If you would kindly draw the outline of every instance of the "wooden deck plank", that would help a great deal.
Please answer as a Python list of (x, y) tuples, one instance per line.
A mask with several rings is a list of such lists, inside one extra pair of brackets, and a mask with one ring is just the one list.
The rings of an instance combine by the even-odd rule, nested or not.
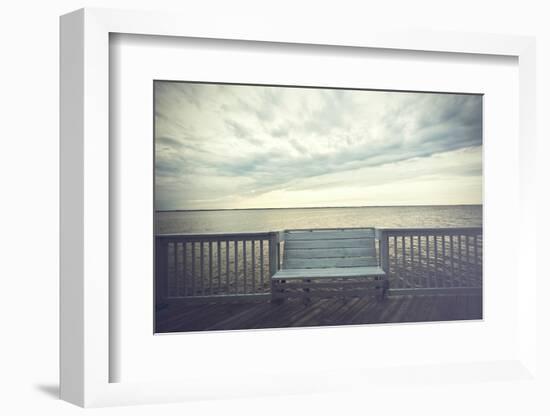
[(391, 317), (395, 315), (404, 299), (403, 297), (388, 297), (381, 301), (374, 300), (374, 302), (366, 308), (357, 318), (357, 323), (386, 323), (390, 321)]
[(357, 298), (357, 302), (354, 303), (348, 308), (339, 316), (339, 320), (340, 324), (346, 323), (350, 321), (352, 317), (354, 317), (358, 311), (360, 311), (372, 298), (365, 297), (363, 298)]
[(438, 311), (435, 303), (433, 299), (433, 296), (426, 296), (429, 300), (424, 304), (423, 313), (424, 317), (423, 321), (428, 322), (435, 322), (439, 320), (438, 317)]
[(334, 323), (334, 325), (340, 325), (344, 322), (343, 316), (360, 301), (360, 298), (350, 298), (352, 299), (348, 299), (344, 300), (344, 305), (333, 313), (332, 319)]
[(458, 320), (464, 320), (467, 315), (467, 299), (466, 297), (461, 295), (457, 295), (456, 298), (455, 308), (456, 318)]
[(424, 302), (422, 304), (418, 312), (419, 314), (419, 320), (420, 320), (424, 322), (431, 322), (432, 314), (432, 312), (434, 308), (434, 303), (430, 296), (425, 296)]
[(239, 313), (240, 311), (249, 309), (251, 305), (241, 304), (210, 304), (206, 310), (185, 316), (181, 319), (172, 321), (169, 326), (170, 330), (169, 332), (180, 332), (205, 330), (215, 323), (221, 320), (225, 317)]
[(267, 318), (262, 321), (257, 322), (251, 327), (256, 328), (270, 328), (268, 327), (276, 328), (289, 326), (286, 324), (292, 315), (297, 313), (297, 311), (308, 308), (301, 300), (288, 300), (281, 305), (273, 304), (270, 303), (270, 307), (271, 313)]
[(218, 320), (213, 324), (209, 326), (206, 330), (222, 330), (226, 328), (237, 328), (241, 327), (246, 328), (249, 322), (257, 320), (257, 314), (259, 314), (266, 311), (265, 305), (259, 303), (248, 308), (244, 308), (238, 312), (230, 315), (224, 319)]
[(301, 300), (288, 300), (280, 305), (265, 301), (250, 303), (191, 305), (177, 305), (157, 312), (156, 332), (174, 332), (266, 328), (281, 328), (295, 326), (312, 326), (385, 323), (480, 319), (482, 310), (481, 297), (473, 295), (395, 295), (380, 301), (372, 297), (356, 297), (348, 299), (335, 298), (314, 300), (308, 306)]
[(469, 296), (467, 300), (467, 302), (468, 316), (472, 316), (475, 318), (469, 318), (472, 319), (482, 319), (483, 317), (482, 302), (482, 296)]
[(371, 311), (370, 309), (367, 313), (370, 312), (371, 314), (378, 313), (379, 308), (380, 309), (378, 321), (382, 323), (389, 322), (392, 316), (396, 314), (399, 308), (404, 301), (403, 297), (396, 298), (388, 298), (377, 304), (375, 309)]
[(194, 307), (187, 306), (187, 308), (183, 307), (175, 308), (170, 307), (164, 310), (162, 314), (157, 314), (158, 319), (157, 332), (163, 331), (163, 328), (174, 328), (180, 326), (182, 322), (191, 322), (202, 316), (212, 315), (216, 305), (208, 304), (198, 305)]
[(366, 304), (362, 308), (358, 309), (355, 313), (349, 320), (349, 324), (356, 324), (373, 323), (368, 321), (376, 316), (376, 322), (382, 322), (383, 319), (379, 311), (383, 310), (387, 311), (391, 310), (392, 301), (388, 299), (384, 301), (380, 301), (376, 299), (371, 297), (372, 298), (366, 298), (367, 300)]
[(368, 297), (359, 298), (359, 301), (344, 314), (343, 322), (348, 322), (346, 323), (352, 324), (355, 318), (370, 306), (372, 305), (371, 300), (373, 299)]
[(317, 303), (315, 307), (307, 308), (308, 312), (304, 314), (298, 319), (294, 320), (291, 324), (293, 326), (319, 326), (321, 321), (320, 316), (324, 314), (324, 310), (330, 303), (331, 299), (323, 299)]
[(325, 308), (322, 318), (320, 316), (319, 325), (336, 325), (339, 323), (333, 318), (338, 312), (341, 308), (345, 307), (345, 305), (349, 302), (345, 299), (339, 298), (332, 298), (330, 304)]
[(410, 308), (413, 302), (414, 297), (410, 295), (406, 295), (402, 297), (405, 299), (404, 300), (399, 309), (396, 311), (394, 316), (389, 321), (395, 323), (400, 322), (404, 322), (406, 317), (411, 314), (410, 313)]
[(432, 322), (436, 322), (441, 321), (441, 316), (440, 307), (435, 299), (432, 299), (430, 312), (429, 312), (427, 317), (427, 321)]
[[(302, 302), (298, 301), (298, 303), (302, 303), (302, 306), (293, 310), (293, 313), (287, 318), (286, 322), (282, 323), (283, 327), (300, 326), (308, 326), (301, 324), (297, 324), (298, 321), (303, 322), (304, 316), (312, 317), (317, 314), (321, 312), (319, 308), (323, 304), (327, 303), (327, 299), (317, 299), (306, 305)], [(318, 321), (315, 319), (309, 319), (310, 325), (315, 323)]]
[(429, 322), (432, 315), (432, 312), (434, 308), (434, 303), (430, 298), (429, 296), (424, 296), (424, 303), (423, 301), (418, 312), (418, 320), (421, 321), (425, 322)]
[(445, 321), (455, 319), (453, 318), (454, 312), (453, 312), (455, 301), (455, 296), (450, 296), (446, 295), (444, 296), (440, 296), (437, 300), (438, 305), (439, 309), (439, 321)]
[(250, 313), (247, 317), (243, 319), (240, 326), (243, 328), (251, 328), (249, 329), (258, 328), (262, 328), (277, 327), (272, 325), (270, 327), (267, 323), (272, 316), (277, 317), (277, 310), (274, 304), (269, 307), (263, 305), (263, 309), (261, 309), (255, 313)]

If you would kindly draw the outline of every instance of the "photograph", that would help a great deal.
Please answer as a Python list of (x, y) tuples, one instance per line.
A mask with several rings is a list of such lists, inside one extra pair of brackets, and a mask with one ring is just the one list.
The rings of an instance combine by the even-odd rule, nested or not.
[(483, 93), (359, 89), (324, 86), (261, 85), (155, 79), (153, 83), (154, 208), (154, 333), (166, 333), (450, 321), (483, 319)]

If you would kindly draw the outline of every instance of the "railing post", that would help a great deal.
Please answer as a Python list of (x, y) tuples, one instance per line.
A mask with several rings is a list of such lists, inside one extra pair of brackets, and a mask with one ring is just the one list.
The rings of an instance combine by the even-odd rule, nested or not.
[(279, 243), (278, 232), (271, 232), (269, 239), (269, 263), (270, 277), (274, 275), (277, 271), (279, 266), (278, 261), (279, 254), (278, 253)]
[(387, 233), (383, 230), (378, 230), (377, 228), (376, 233), (379, 240), (380, 258), (380, 265), (383, 270), (389, 275), (389, 237)]
[(165, 239), (157, 238), (156, 251), (155, 257), (157, 261), (156, 267), (155, 284), (155, 295), (157, 306), (163, 302), (167, 299), (168, 295), (168, 243)]
[(274, 301), (277, 290), (276, 286), (272, 277), (279, 269), (279, 242), (280, 240), (278, 232), (271, 232), (269, 236), (269, 245), (268, 249), (269, 253), (269, 267), (270, 287), (271, 291), (272, 301)]

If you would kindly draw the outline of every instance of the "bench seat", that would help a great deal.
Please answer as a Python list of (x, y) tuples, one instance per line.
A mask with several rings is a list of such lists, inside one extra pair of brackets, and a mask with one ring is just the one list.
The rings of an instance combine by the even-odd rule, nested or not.
[(384, 270), (378, 266), (370, 266), (368, 267), (352, 267), (330, 268), (291, 269), (282, 269), (273, 275), (272, 279), (282, 279), (287, 280), (308, 278), (306, 279), (340, 278), (351, 278), (372, 277), (385, 276)]

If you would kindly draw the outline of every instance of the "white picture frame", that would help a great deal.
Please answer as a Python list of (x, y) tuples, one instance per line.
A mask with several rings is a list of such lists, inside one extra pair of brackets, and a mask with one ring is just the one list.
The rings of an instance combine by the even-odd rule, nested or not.
[[(279, 385), (278, 393), (316, 392), (338, 388), (338, 381), (308, 384), (302, 382), (312, 374), (293, 374), (294, 382), (288, 382), (288, 374), (282, 373), (264, 382), (247, 383), (243, 381), (234, 383), (220, 395), (205, 378), (170, 382), (110, 382), (109, 365), (119, 358), (110, 347), (109, 339), (113, 336), (109, 313), (112, 301), (109, 277), (112, 260), (109, 252), (110, 202), (109, 113), (109, 37), (111, 33), (327, 45), (341, 47), (376, 48), (453, 53), (503, 55), (517, 57), (519, 68), (519, 160), (520, 170), (519, 215), (515, 223), (521, 230), (516, 247), (523, 280), (517, 291), (518, 316), (517, 355), (499, 363), (483, 361), (457, 367), (450, 363), (442, 363), (439, 369), (446, 377), (468, 379), (471, 372), (480, 369), (520, 379), (536, 376), (536, 286), (535, 251), (527, 248), (536, 239), (534, 190), (531, 184), (535, 174), (535, 43), (534, 38), (504, 35), (383, 31), (359, 28), (329, 33), (319, 28), (304, 33), (296, 28), (256, 21), (239, 28), (222, 19), (206, 26), (190, 17), (175, 14), (95, 9), (83, 9), (61, 17), (61, 360), (61, 398), (81, 406), (98, 406), (190, 400), (194, 398), (227, 397), (267, 394)], [(375, 379), (382, 376), (384, 369), (364, 375), (343, 367), (335, 380), (348, 377), (360, 386), (373, 388)], [(420, 367), (420, 377), (429, 378), (434, 369)]]

